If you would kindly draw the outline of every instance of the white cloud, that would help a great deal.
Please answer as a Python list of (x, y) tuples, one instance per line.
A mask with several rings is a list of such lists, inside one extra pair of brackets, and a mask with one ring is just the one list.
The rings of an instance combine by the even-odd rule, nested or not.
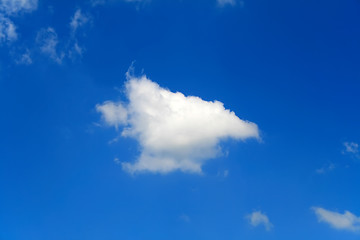
[(13, 41), (17, 39), (16, 27), (12, 21), (8, 18), (0, 14), (0, 43), (5, 42), (9, 42)]
[(358, 217), (352, 213), (348, 211), (346, 211), (342, 214), (337, 212), (330, 211), (323, 208), (317, 207), (313, 207), (312, 209), (315, 213), (317, 217), (319, 222), (324, 222), (328, 224), (332, 227), (336, 229), (343, 230), (347, 230), (356, 232), (360, 232), (360, 217)]
[(89, 17), (83, 14), (81, 10), (82, 9), (79, 9), (75, 11), (74, 15), (71, 19), (70, 25), (72, 32), (76, 32), (77, 28), (82, 26), (89, 22)]
[(58, 41), (58, 37), (54, 29), (50, 27), (46, 28), (44, 28), (39, 31), (37, 35), (36, 40), (40, 47), (41, 52), (46, 55), (50, 57), (51, 59), (60, 64), (61, 63), (63, 58), (64, 58), (64, 53), (62, 52), (59, 53), (57, 49)]
[(254, 226), (255, 227), (260, 226), (258, 225), (263, 225), (267, 231), (271, 230), (273, 227), (273, 225), (269, 220), (268, 216), (260, 211), (255, 211), (245, 217), (249, 220), (250, 225)]
[(131, 137), (136, 139), (140, 146), (141, 154), (134, 163), (122, 163), (122, 168), (131, 173), (144, 171), (166, 173), (177, 170), (185, 172), (202, 173), (201, 167), (206, 161), (219, 155), (221, 151), (219, 144), (221, 140), (230, 139), (260, 138), (257, 124), (239, 119), (234, 112), (224, 108), (223, 103), (216, 101), (205, 101), (198, 97), (186, 96), (179, 92), (175, 93), (161, 87), (156, 83), (151, 81), (145, 76), (135, 77), (127, 73), (126, 94), (129, 101), (127, 105), (117, 102), (108, 101), (96, 106), (97, 111), (102, 114), (102, 119), (107, 125), (117, 127), (121, 125), (125, 127), (121, 133), (123, 137)]
[(217, 0), (217, 2), (219, 6), (232, 5), (232, 6), (236, 5), (236, 1), (234, 0)]
[(38, 4), (38, 0), (0, 0), (0, 11), (2, 11), (9, 15), (15, 14), (22, 11), (29, 11), (27, 12), (37, 9)]
[(102, 118), (107, 125), (116, 127), (117, 129), (119, 125), (125, 125), (127, 122), (127, 109), (120, 103), (116, 103), (109, 101), (96, 105), (96, 110), (102, 114)]

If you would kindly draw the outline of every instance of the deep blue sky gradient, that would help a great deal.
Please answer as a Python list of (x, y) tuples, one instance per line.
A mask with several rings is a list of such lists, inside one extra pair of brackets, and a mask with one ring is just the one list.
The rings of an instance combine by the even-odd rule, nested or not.
[[(143, 4), (115, 1), (93, 8), (88, 1), (40, 1), (36, 11), (18, 16), (12, 20), (18, 27), (19, 39), (12, 44), (2, 43), (0, 47), (0, 134), (0, 240), (52, 240), (179, 239), (270, 239), (285, 240), (322, 239), (335, 240), (359, 239), (359, 234), (336, 230), (318, 222), (310, 207), (317, 206), (342, 212), (346, 209), (360, 216), (360, 160), (342, 152), (344, 141), (360, 142), (360, 80), (360, 0), (326, 1), (245, 0), (244, 5), (218, 7), (216, 1), (202, 0), (165, 1), (156, 0)], [(134, 161), (139, 152), (135, 140), (120, 138), (118, 142), (108, 143), (119, 134), (110, 128), (99, 127), (100, 117), (94, 106), (106, 100), (126, 100), (121, 91), (125, 78), (125, 73), (133, 61), (137, 74), (144, 72), (150, 79), (171, 90), (201, 97), (206, 100), (219, 100), (240, 117), (259, 124), (263, 141), (225, 142), (222, 146), (229, 154), (213, 160), (204, 166), (204, 176), (180, 173), (128, 175), (112, 160)], [(82, 31), (79, 42), (86, 50), (82, 58), (74, 61), (67, 59), (60, 65), (42, 55), (34, 42), (38, 29), (51, 26), (57, 31), (61, 46), (69, 38), (69, 19), (79, 7), (93, 19)], [(254, 210), (261, 210), (267, 214), (274, 227), (271, 231), (250, 226), (244, 217)], [(15, 54), (25, 48), (31, 49), (33, 61), (32, 65), (19, 65), (15, 63)], [(317, 174), (315, 170), (331, 163), (335, 164), (335, 169), (324, 174)], [(219, 176), (225, 170), (229, 170), (229, 177)]]

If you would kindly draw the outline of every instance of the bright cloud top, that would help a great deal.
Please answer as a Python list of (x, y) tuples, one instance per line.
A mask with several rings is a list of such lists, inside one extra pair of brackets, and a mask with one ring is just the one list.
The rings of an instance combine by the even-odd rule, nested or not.
[(198, 97), (185, 95), (179, 92), (175, 93), (161, 87), (144, 76), (138, 78), (127, 74), (126, 93), (129, 102), (125, 104), (118, 102), (107, 101), (96, 106), (97, 111), (101, 113), (103, 121), (108, 125), (116, 127), (123, 126), (122, 136), (136, 138), (141, 148), (141, 154), (134, 163), (122, 163), (122, 168), (131, 173), (146, 171), (164, 173), (179, 170), (185, 172), (202, 173), (201, 167), (206, 161), (219, 155), (221, 151), (219, 144), (221, 140), (232, 138), (235, 139), (260, 138), (257, 124), (239, 119), (234, 112), (224, 108), (223, 102), (215, 101), (205, 101)]
[(352, 213), (348, 211), (346, 211), (342, 214), (337, 212), (330, 211), (323, 208), (318, 207), (314, 207), (312, 208), (315, 213), (317, 217), (319, 222), (324, 222), (328, 224), (332, 227), (336, 229), (343, 230), (347, 230), (351, 231), (360, 232), (360, 217), (358, 217)]
[(255, 227), (260, 226), (258, 225), (263, 225), (267, 231), (272, 230), (270, 229), (274, 226), (273, 225), (270, 221), (267, 215), (263, 213), (260, 211), (255, 211), (245, 217), (249, 220), (250, 225), (254, 226)]

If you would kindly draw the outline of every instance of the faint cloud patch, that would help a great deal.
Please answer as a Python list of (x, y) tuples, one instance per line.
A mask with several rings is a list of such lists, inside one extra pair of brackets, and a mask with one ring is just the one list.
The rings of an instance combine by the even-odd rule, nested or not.
[(77, 9), (74, 14), (72, 18), (71, 19), (70, 24), (71, 30), (74, 34), (76, 32), (79, 27), (83, 26), (87, 23), (89, 22), (89, 17), (83, 13), (81, 9)]
[[(91, 0), (91, 3), (92, 7), (96, 7), (102, 5), (114, 3), (118, 2), (120, 1), (112, 0)], [(136, 5), (136, 9), (139, 10), (140, 6), (144, 4), (148, 3), (152, 0), (122, 0), (122, 2), (133, 3)]]
[(25, 53), (21, 54), (15, 61), (17, 65), (18, 64), (28, 65), (32, 64), (33, 60), (32, 62), (31, 54), (29, 49), (27, 49), (26, 48)]
[(18, 34), (17, 36), (16, 28), (15, 24), (8, 18), (3, 15), (0, 14), (0, 44), (4, 42), (11, 42), (17, 40)]
[(316, 173), (319, 174), (324, 174), (334, 170), (336, 166), (334, 165), (336, 164), (331, 163), (329, 164), (327, 164), (322, 167), (318, 169), (316, 169)]
[(23, 12), (29, 12), (37, 9), (38, 0), (0, 0), (0, 44), (4, 42), (8, 42), (9, 43), (14, 41), (18, 39), (18, 35), (16, 31), (17, 28), (13, 21), (9, 18), (15, 17)]
[(121, 160), (120, 162), (119, 158), (115, 157), (117, 158), (114, 158), (114, 163), (120, 165), (121, 165)]
[(59, 64), (61, 64), (65, 54), (62, 50), (58, 50), (58, 45), (59, 39), (58, 41), (58, 36), (54, 29), (50, 27), (47, 28), (44, 28), (40, 30), (37, 34), (36, 39), (37, 44), (39, 45), (40, 51), (54, 61)]
[(34, 10), (37, 9), (38, 4), (38, 0), (0, 0), (0, 11), (2, 11), (9, 15), (12, 15), (17, 14), (20, 12), (25, 11), (29, 12)]
[(55, 62), (61, 64), (65, 58), (75, 60), (82, 57), (85, 51), (85, 49), (79, 45), (79, 39), (78, 41), (79, 33), (79, 29), (83, 27), (90, 22), (90, 18), (89, 14), (84, 14), (81, 9), (77, 9), (74, 14), (70, 19), (70, 36), (60, 41), (57, 33), (54, 28), (50, 27), (41, 29), (37, 34), (36, 41), (40, 49), (41, 53), (47, 56)]
[(359, 158), (360, 158), (359, 151), (359, 144), (355, 142), (344, 142), (343, 145), (344, 146), (344, 150), (341, 152), (344, 154), (349, 154), (354, 157)]
[(235, 6), (236, 4), (236, 0), (217, 0), (218, 5), (221, 7), (223, 7), (227, 5)]
[(273, 227), (273, 225), (270, 221), (268, 217), (265, 213), (263, 213), (260, 211), (255, 211), (250, 214), (247, 215), (246, 218), (251, 226), (256, 227), (262, 225), (265, 227), (266, 231), (270, 231)]
[(227, 170), (219, 171), (217, 175), (218, 177), (227, 178), (229, 174), (229, 170), (225, 169)]
[(185, 214), (181, 214), (179, 218), (181, 220), (184, 222), (189, 223), (191, 220), (189, 216)]

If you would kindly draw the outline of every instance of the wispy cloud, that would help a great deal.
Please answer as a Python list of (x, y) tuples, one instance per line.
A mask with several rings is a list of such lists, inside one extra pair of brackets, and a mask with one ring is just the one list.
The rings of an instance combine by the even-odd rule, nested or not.
[(90, 18), (88, 14), (84, 14), (81, 9), (77, 9), (74, 14), (70, 19), (70, 32), (69, 37), (64, 38), (60, 41), (57, 33), (54, 28), (50, 27), (41, 29), (37, 34), (36, 41), (39, 47), (41, 52), (57, 63), (61, 64), (65, 58), (73, 60), (77, 58), (82, 56), (84, 52), (84, 48), (79, 45), (78, 40), (78, 33), (79, 29), (89, 22)]
[(89, 17), (83, 13), (81, 9), (77, 9), (74, 14), (72, 18), (71, 17), (70, 26), (71, 30), (74, 34), (76, 32), (78, 28), (84, 25), (89, 22)]
[(273, 228), (273, 224), (270, 221), (267, 215), (265, 214), (260, 211), (255, 211), (250, 214), (246, 216), (246, 218), (249, 222), (249, 224), (255, 227), (262, 225), (264, 226), (267, 231), (269, 231)]
[(323, 208), (319, 207), (313, 207), (312, 209), (315, 213), (319, 222), (324, 222), (328, 224), (332, 227), (336, 229), (342, 230), (346, 230), (356, 232), (360, 232), (360, 217), (358, 217), (352, 213), (346, 210), (343, 214), (338, 212), (327, 210)]
[(3, 15), (0, 14), (0, 43), (4, 42), (8, 42), (15, 41), (17, 38), (16, 27), (12, 21), (8, 18)]
[(198, 97), (186, 96), (179, 92), (175, 93), (161, 87), (156, 83), (150, 80), (146, 76), (136, 77), (127, 73), (126, 94), (129, 102), (125, 104), (118, 102), (108, 101), (96, 106), (97, 111), (101, 114), (103, 120), (107, 125), (116, 127), (123, 126), (122, 136), (135, 138), (140, 145), (141, 154), (135, 163), (123, 163), (122, 168), (131, 173), (147, 171), (152, 172), (167, 173), (177, 170), (185, 172), (201, 173), (203, 164), (208, 160), (218, 156), (221, 151), (219, 144), (221, 140), (230, 138), (237, 139), (259, 138), (259, 132), (256, 124), (248, 121), (242, 120), (229, 110), (224, 108), (223, 103), (216, 101), (205, 101)]
[(8, 15), (12, 15), (17, 14), (20, 12), (25, 12), (25, 11), (29, 12), (34, 10), (37, 9), (38, 4), (38, 0), (1, 0), (0, 3), (0, 10)]
[(58, 48), (58, 42), (59, 42), (57, 33), (56, 32), (53, 28), (49, 27), (48, 28), (44, 28), (39, 31), (36, 38), (36, 42), (38, 43), (41, 52), (49, 57), (56, 62), (60, 64), (62, 61), (65, 55), (63, 51), (59, 51)]
[(218, 5), (222, 7), (227, 5), (231, 5), (232, 6), (236, 5), (236, 0), (217, 0)]
[(179, 220), (185, 221), (183, 222), (189, 223), (191, 220), (189, 216), (185, 214), (181, 214), (179, 218), (181, 219)]
[(341, 152), (344, 154), (349, 154), (354, 157), (356, 158), (360, 158), (359, 149), (359, 144), (355, 142), (345, 142), (343, 143), (344, 147), (344, 150)]
[[(96, 6), (105, 4), (109, 2), (113, 2), (115, 1), (107, 0), (91, 0), (91, 2), (92, 6)], [(124, 2), (135, 3), (142, 3), (150, 1), (151, 0), (120, 0)]]
[(0, 43), (5, 42), (11, 42), (17, 40), (18, 36), (17, 32), (16, 31), (17, 27), (11, 19), (17, 15), (22, 12), (29, 12), (34, 10), (37, 9), (37, 5), (38, 1), (36, 0), (0, 0)]
[(327, 164), (322, 167), (318, 169), (316, 169), (316, 173), (320, 174), (324, 174), (334, 170), (336, 166), (334, 165), (336, 164), (331, 163), (329, 164)]
[(18, 64), (20, 64), (28, 65), (32, 64), (32, 60), (30, 51), (29, 49), (25, 49), (27, 50), (22, 54), (21, 54), (19, 58), (14, 61)]
[(71, 32), (70, 37), (68, 41), (68, 57), (73, 60), (77, 58), (78, 57), (82, 57), (85, 51), (84, 47), (80, 46), (78, 38), (79, 38), (79, 30), (91, 22), (91, 17), (89, 13), (84, 13), (81, 9), (77, 9), (74, 14), (71, 18), (70, 23), (70, 28)]
[(220, 171), (218, 171), (217, 175), (218, 177), (227, 178), (229, 174), (229, 170), (227, 168), (226, 170)]

